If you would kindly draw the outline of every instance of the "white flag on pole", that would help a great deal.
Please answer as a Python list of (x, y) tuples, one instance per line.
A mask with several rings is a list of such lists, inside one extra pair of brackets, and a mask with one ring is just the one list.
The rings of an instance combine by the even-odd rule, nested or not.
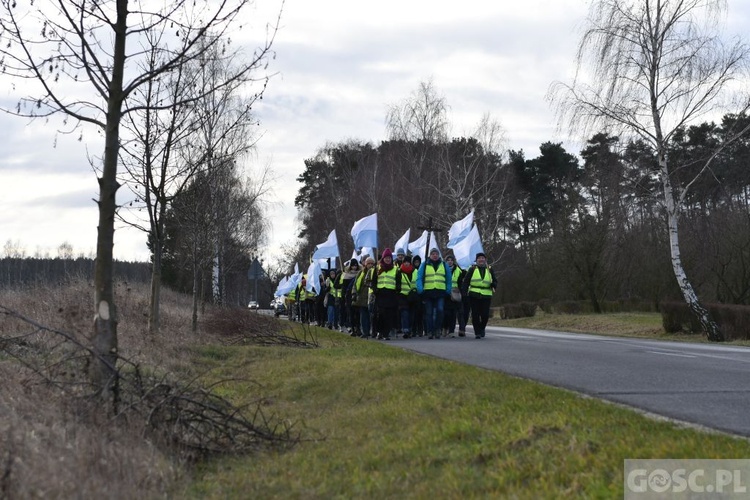
[(278, 297), (283, 294), (281, 293), (280, 292), (287, 283), (288, 282), (288, 278), (287, 277), (283, 277), (279, 282), (275, 291), (274, 292), (274, 297)]
[(315, 252), (313, 254), (313, 259), (323, 259), (339, 257), (338, 243), (337, 242), (336, 231), (334, 228), (329, 235), (326, 241), (316, 246)]
[(352, 236), (355, 248), (368, 247), (378, 247), (377, 213), (375, 213), (359, 220), (355, 223), (351, 231), (351, 236)]
[(308, 268), (306, 282), (306, 291), (311, 292), (320, 293), (320, 276), (322, 273), (319, 263), (317, 261), (313, 261)]
[(469, 234), (452, 248), (456, 262), (461, 268), (466, 269), (474, 263), (476, 254), (480, 252), (484, 252), (478, 230), (477, 226), (474, 224)]
[[(277, 291), (276, 296), (282, 296), (287, 294), (291, 292), (298, 286), (299, 282), (294, 276), (289, 278), (284, 278), (282, 286), (281, 282)], [(301, 275), (299, 275), (300, 279), (301, 281)]]
[(435, 233), (433, 232), (434, 233), (430, 233), (430, 244), (428, 250), (430, 250), (434, 248), (438, 250), (438, 252), (442, 259), (442, 252), (441, 252), (438, 244), (435, 237)]
[(398, 254), (398, 250), (403, 250), (404, 255), (407, 253), (410, 236), (410, 227), (404, 234), (396, 243), (393, 250), (393, 254)]
[(408, 244), (408, 250), (412, 253), (412, 257), (418, 255), (423, 259), (427, 244), (428, 238), (428, 232), (425, 230), (419, 238), (413, 242)]
[(453, 224), (449, 230), (448, 235), (448, 242), (447, 247), (452, 249), (458, 243), (467, 236), (471, 231), (473, 225), (474, 209), (467, 216)]

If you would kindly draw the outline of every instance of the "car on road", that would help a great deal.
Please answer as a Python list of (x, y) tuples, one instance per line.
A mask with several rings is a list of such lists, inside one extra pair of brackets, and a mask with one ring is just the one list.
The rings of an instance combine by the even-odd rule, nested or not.
[(248, 305), (248, 308), (253, 309), (259, 309), (259, 305), (257, 301), (253, 300), (251, 300)]
[(283, 298), (282, 298), (275, 300), (272, 304), (272, 308), (276, 317), (286, 314), (286, 307)]

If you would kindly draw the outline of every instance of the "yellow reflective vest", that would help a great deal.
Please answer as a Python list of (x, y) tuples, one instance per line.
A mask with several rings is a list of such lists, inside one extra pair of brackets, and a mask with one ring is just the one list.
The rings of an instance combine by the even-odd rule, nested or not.
[(492, 276), (489, 267), (485, 268), (484, 276), (483, 278), (479, 267), (475, 267), (470, 278), (469, 287), (469, 292), (473, 292), (484, 296), (491, 297), (493, 293), (492, 286)]
[(447, 290), (445, 267), (445, 263), (441, 262), (437, 269), (430, 263), (425, 265), (424, 282), (423, 291), (431, 290)]
[(377, 276), (377, 289), (387, 289), (396, 290), (396, 279), (397, 269), (395, 266), (388, 271), (383, 272)]

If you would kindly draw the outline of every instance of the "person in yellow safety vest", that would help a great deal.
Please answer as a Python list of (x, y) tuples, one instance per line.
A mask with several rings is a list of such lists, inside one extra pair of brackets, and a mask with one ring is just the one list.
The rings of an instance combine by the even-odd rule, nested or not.
[(307, 285), (307, 277), (305, 274), (296, 290), (296, 300), (299, 305), (300, 311), (300, 321), (303, 323), (312, 323), (314, 320), (314, 302), (317, 295), (314, 291), (307, 291), (306, 287)]
[(294, 321), (295, 319), (295, 303), (294, 294), (291, 292), (284, 296), (285, 300), (285, 304), (287, 315), (289, 320)]
[(339, 302), (339, 310), (341, 330), (345, 331), (353, 336), (361, 336), (360, 330), (358, 325), (359, 321), (354, 321), (351, 308), (351, 287), (355, 278), (357, 277), (359, 270), (359, 263), (354, 257), (350, 261), (346, 261), (344, 267), (343, 271), (340, 275), (338, 285), (342, 293)]
[(408, 298), (412, 287), (412, 275), (415, 275), (411, 256), (406, 255), (402, 258), (402, 262), (400, 266), (401, 276), (401, 289), (398, 303), (399, 321), (401, 332), (405, 340), (411, 337), (411, 315), (410, 313), (411, 305)]
[(369, 298), (371, 282), (374, 270), (375, 262), (374, 258), (368, 256), (363, 262), (363, 266), (355, 278), (352, 287), (352, 304), (358, 310), (361, 335), (364, 338), (369, 338), (371, 329), (371, 314), (369, 302)]
[(410, 304), (410, 312), (411, 326), (410, 335), (413, 337), (420, 337), (424, 336), (424, 310), (421, 298), (417, 290), (417, 284), (418, 270), (421, 266), (421, 257), (415, 254), (412, 258), (412, 265), (414, 268), (411, 278), (411, 286), (414, 291), (414, 293), (409, 296)]
[(386, 248), (383, 253), (371, 283), (371, 289), (375, 295), (375, 307), (377, 312), (375, 322), (377, 329), (379, 339), (386, 340), (391, 340), (391, 331), (395, 330), (396, 324), (398, 300), (401, 289), (401, 270), (394, 265), (392, 253), (390, 249)]
[(297, 285), (293, 293), (293, 297), (296, 304), (296, 320), (302, 323), (303, 319), (303, 303), (305, 299), (306, 293), (306, 275), (303, 275), (300, 281)]
[(327, 295), (326, 301), (327, 315), (327, 320), (326, 327), (329, 329), (338, 329), (337, 302), (338, 304), (341, 289), (336, 287), (336, 283), (339, 277), (336, 269), (330, 269), (328, 278), (326, 279)]
[(327, 290), (325, 273), (323, 271), (319, 276), (319, 285), (317, 289), (317, 293), (313, 304), (314, 316), (313, 321), (320, 327), (324, 327), (327, 315), (326, 308), (324, 304), (325, 298), (327, 294)]
[(426, 319), (425, 326), (429, 339), (440, 339), (443, 321), (445, 300), (449, 298), (452, 286), (452, 274), (450, 269), (441, 258), (438, 248), (431, 248), (429, 254), (429, 259), (420, 266), (417, 278), (417, 291), (421, 295), (424, 306), (424, 312)]
[[(459, 300), (455, 300), (452, 296), (450, 300), (446, 301), (443, 327), (445, 336), (453, 337), (455, 332), (456, 323), (458, 320), (459, 330), (458, 337), (465, 337), (466, 319), (463, 309), (463, 297)], [(461, 281), (465, 275), (465, 271), (459, 267), (452, 255), (448, 255), (445, 259), (446, 262), (451, 269), (452, 295), (458, 293), (462, 295), (460, 285)]]
[(463, 284), (464, 288), (467, 289), (470, 303), (472, 323), (476, 339), (484, 338), (486, 326), (488, 321), (492, 296), (497, 287), (497, 280), (491, 267), (487, 265), (486, 255), (482, 252), (476, 253), (476, 263), (472, 266), (467, 271)]

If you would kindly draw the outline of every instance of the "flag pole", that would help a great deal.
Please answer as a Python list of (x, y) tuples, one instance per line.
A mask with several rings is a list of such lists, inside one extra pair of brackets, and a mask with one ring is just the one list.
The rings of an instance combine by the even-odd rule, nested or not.
[(443, 230), (433, 226), (432, 221), (433, 221), (432, 217), (428, 217), (428, 222), (426, 226), (418, 226), (418, 229), (427, 230), (428, 232), (425, 253), (425, 258), (423, 262), (426, 263), (429, 257), (430, 246), (432, 239), (432, 233), (440, 232)]

